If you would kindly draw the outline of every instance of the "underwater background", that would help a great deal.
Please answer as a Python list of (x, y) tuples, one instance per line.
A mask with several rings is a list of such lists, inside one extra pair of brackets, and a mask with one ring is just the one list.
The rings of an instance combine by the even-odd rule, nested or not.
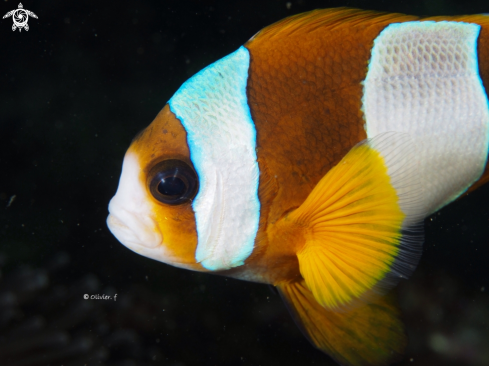
[[(12, 18), (0, 20), (0, 366), (65, 365), (336, 365), (327, 356), (311, 347), (295, 325), (278, 295), (268, 286), (173, 268), (133, 253), (118, 242), (106, 228), (107, 204), (116, 191), (124, 153), (136, 133), (148, 125), (184, 81), (207, 65), (236, 50), (260, 29), (289, 15), (320, 8), (343, 6), (420, 15), (444, 15), (489, 13), (488, 0), (337, 1), (286, 0), (120, 1), (26, 1), (21, 4), (39, 17), (29, 19), (29, 31), (12, 31)], [(446, 207), (425, 221), (426, 237), (423, 256), (414, 277), (398, 286), (399, 296), (410, 341), (403, 365), (489, 365), (489, 185)], [(1, 16), (18, 7), (17, 1), (1, 1)], [(101, 298), (84, 300), (84, 294)]]

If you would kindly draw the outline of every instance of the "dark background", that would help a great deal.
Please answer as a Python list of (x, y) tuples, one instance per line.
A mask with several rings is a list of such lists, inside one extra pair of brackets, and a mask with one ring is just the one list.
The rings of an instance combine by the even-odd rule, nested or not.
[[(266, 286), (180, 270), (134, 254), (116, 241), (106, 227), (107, 206), (117, 187), (123, 155), (135, 133), (148, 125), (182, 83), (200, 69), (237, 49), (260, 29), (287, 16), (314, 9), (341, 6), (424, 15), (450, 15), (489, 12), (487, 0), (363, 1), (262, 0), (152, 1), (25, 1), (24, 8), (33, 11), (39, 19), (29, 18), (30, 31), (12, 32), (12, 18), (0, 20), (0, 299), (0, 365), (58, 365), (62, 364), (153, 365), (324, 365), (335, 364), (308, 344), (290, 319), (278, 295)], [(427, 219), (425, 253), (413, 279), (400, 285), (400, 297), (411, 342), (403, 365), (489, 365), (489, 187), (483, 188)], [(118, 294), (117, 300), (82, 300), (83, 294)], [(18, 1), (1, 1), (0, 15), (18, 7)]]

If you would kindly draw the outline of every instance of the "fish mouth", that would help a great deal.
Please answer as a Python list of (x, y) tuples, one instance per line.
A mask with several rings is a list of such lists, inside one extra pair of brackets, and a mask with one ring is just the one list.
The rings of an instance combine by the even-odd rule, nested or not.
[(141, 246), (140, 239), (135, 235), (133, 231), (119, 219), (115, 216), (111, 214), (107, 218), (107, 225), (112, 234), (125, 246), (131, 248), (135, 246)]
[[(176, 267), (195, 270), (195, 262), (182, 261), (181, 258), (175, 257), (166, 247), (163, 241), (163, 236), (158, 229), (150, 230), (146, 227), (144, 231), (134, 227), (142, 222), (136, 221), (135, 216), (125, 211), (117, 211), (117, 214), (110, 213), (107, 219), (107, 224), (109, 229), (116, 238), (125, 246), (129, 249), (138, 254)], [(123, 220), (121, 212), (124, 212), (131, 220)], [(127, 221), (130, 225), (126, 224)]]
[(163, 240), (162, 235), (157, 226), (151, 218), (147, 216), (137, 215), (127, 211), (119, 207), (115, 210), (111, 209), (114, 205), (109, 205), (109, 215), (107, 218), (107, 226), (114, 236), (124, 245), (130, 249), (139, 252), (144, 248), (147, 249), (153, 249), (161, 245)]

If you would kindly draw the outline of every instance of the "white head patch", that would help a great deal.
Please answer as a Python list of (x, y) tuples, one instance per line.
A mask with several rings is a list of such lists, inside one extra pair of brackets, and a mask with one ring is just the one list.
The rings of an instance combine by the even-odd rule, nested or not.
[(164, 237), (154, 217), (146, 188), (140, 182), (139, 177), (141, 170), (137, 157), (134, 153), (128, 152), (124, 159), (123, 166), (118, 188), (115, 195), (111, 200), (109, 206), (109, 215), (107, 219), (107, 225), (114, 236), (125, 246), (138, 254), (181, 268), (193, 269), (193, 266), (183, 262), (168, 249), (164, 242)]
[(179, 119), (186, 130), (191, 160), (199, 177), (199, 191), (192, 205), (195, 213), (198, 238), (196, 260), (209, 270), (223, 270), (242, 265), (253, 249), (259, 221), (260, 207), (258, 196), (259, 172), (256, 154), (256, 132), (247, 102), (246, 89), (249, 64), (249, 51), (242, 46), (236, 51), (202, 70), (182, 85), (169, 102), (170, 108)]
[(162, 235), (156, 223), (149, 214), (151, 209), (147, 201), (147, 196), (145, 191), (139, 181), (140, 167), (136, 156), (131, 153), (127, 153), (124, 159), (123, 167), (117, 192), (110, 202), (109, 207), (110, 214), (107, 219), (107, 224), (110, 230), (117, 239), (128, 248), (139, 254), (152, 258), (160, 260), (165, 260), (166, 255), (152, 255), (151, 252), (162, 250)]

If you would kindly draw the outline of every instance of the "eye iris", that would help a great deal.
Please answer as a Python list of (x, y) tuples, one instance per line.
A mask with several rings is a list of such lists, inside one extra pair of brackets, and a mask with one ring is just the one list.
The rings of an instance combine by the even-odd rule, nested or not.
[(161, 179), (161, 180), (157, 187), (158, 191), (163, 195), (170, 196), (176, 196), (181, 197), (186, 192), (187, 187), (183, 181), (178, 177), (172, 176), (170, 177)]
[(162, 203), (170, 205), (179, 205), (191, 201), (196, 195), (198, 188), (198, 179), (197, 175), (190, 165), (183, 161), (176, 159), (168, 159), (157, 164), (149, 171), (148, 178), (148, 186), (150, 191), (154, 198)]

